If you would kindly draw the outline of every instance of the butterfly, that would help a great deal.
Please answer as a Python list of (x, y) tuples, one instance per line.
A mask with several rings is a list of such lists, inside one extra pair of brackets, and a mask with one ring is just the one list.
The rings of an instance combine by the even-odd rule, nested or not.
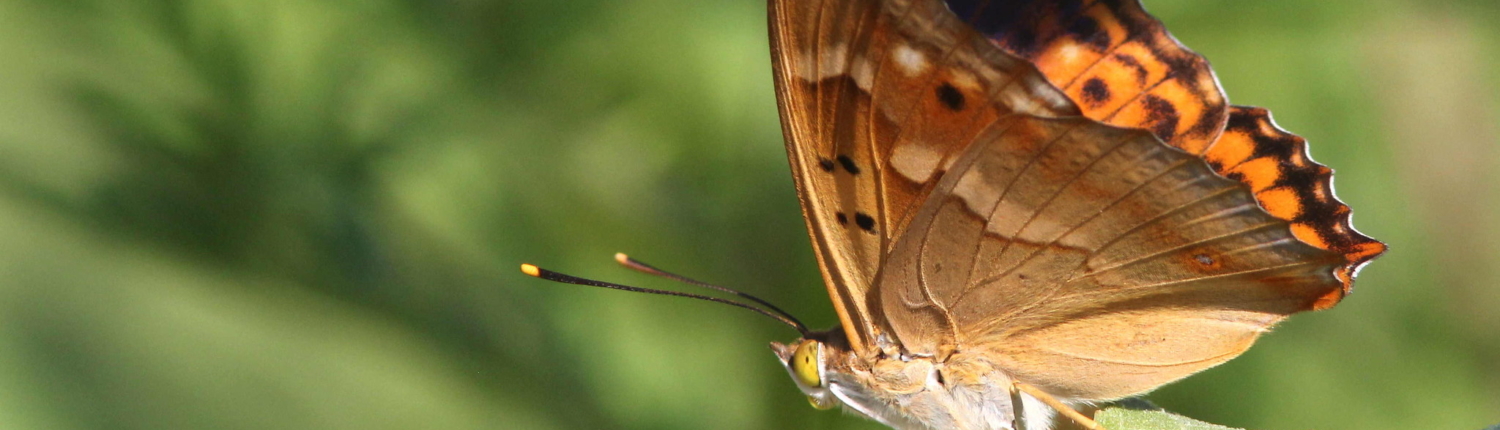
[(1090, 1), (991, 0), (770, 0), (770, 27), (776, 91), (792, 171), (812, 242), (841, 327), (772, 346), (802, 392), (819, 408), (840, 406), (898, 429), (1047, 429), (1053, 409), (1096, 427), (1070, 406), (1136, 396), (1238, 356), (1273, 325), (1295, 312), (1330, 308), (1350, 292), (1357, 271), (1386, 247), (1352, 228), (1347, 207), (1332, 195), (1331, 170), (1308, 159), (1305, 140), (1279, 129), (1264, 109), (1228, 105), (1206, 60), (1182, 46), (1136, 0)]
[(747, 294), (662, 271), (621, 254), (616, 259), (626, 267), (737, 295), (760, 305), (688, 293), (648, 289), (573, 277), (524, 264), (522, 272), (555, 281), (716, 301), (756, 311), (797, 328), (801, 339), (771, 346), (801, 392), (819, 409), (839, 406), (897, 429), (1030, 430), (1050, 428), (1056, 411), (1087, 428), (1101, 428), (1074, 407), (1135, 396), (1237, 357), (1272, 326), (1293, 313), (1331, 308), (1350, 292), (1358, 270), (1386, 247), (1352, 228), (1349, 208), (1332, 195), (1332, 170), (1309, 159), (1305, 140), (1276, 127), (1265, 109), (1229, 105), (1206, 60), (1179, 44), (1136, 0), (769, 0), (773, 74), (790, 165), (814, 249), (840, 326), (813, 332), (776, 306)]

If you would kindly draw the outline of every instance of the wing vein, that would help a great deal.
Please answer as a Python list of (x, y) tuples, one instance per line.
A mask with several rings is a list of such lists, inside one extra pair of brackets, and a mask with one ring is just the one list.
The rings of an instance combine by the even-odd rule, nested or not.
[[(1280, 265), (1256, 268), (1226, 273), (1176, 279), (1155, 283), (1130, 286), (1109, 290), (1108, 292), (1115, 293), (1125, 291), (1166, 287), (1211, 280), (1231, 278), (1241, 276), (1266, 273), (1297, 267), (1327, 264), (1321, 261), (1300, 261)], [(1074, 294), (1057, 296), (1056, 299), (1065, 299), (1100, 294), (1106, 292), (1097, 289), (1084, 291)]]
[[(1132, 196), (1147, 185), (1155, 181), (1181, 166), (1187, 164), (1185, 160), (1173, 166), (1164, 169), (1138, 186), (1101, 208), (1088, 218), (1071, 227), (1048, 244), (1053, 244), (1077, 231), (1097, 217), (1106, 213), (1121, 202)], [(1013, 273), (1015, 269), (1020, 267), (1041, 253), (1040, 249), (1002, 273), (983, 280), (976, 284), (976, 288), (999, 280)], [(1141, 156), (1144, 158), (1150, 154)]]
[[(1087, 273), (1083, 277), (1094, 277), (1100, 274), (1110, 272), (1128, 266), (1137, 264), (1179, 251), (1207, 243), (1232, 237), (1251, 232), (1282, 226), (1284, 223), (1277, 220), (1256, 225), (1229, 233), (1204, 238), (1159, 251)], [(1258, 244), (1257, 246), (1282, 243), (1282, 239), (1268, 244)]]
[[(1120, 240), (1134, 233), (1167, 217), (1174, 215), (1201, 203), (1237, 191), (1237, 187), (1225, 187), (1199, 198), (1168, 209), (1130, 228), (1119, 233), (1109, 240), (1103, 243), (1094, 250), (1094, 255), (1113, 246)], [(1190, 160), (1184, 159), (1184, 161), (1169, 169), (1164, 169), (1162, 175), (1185, 166), (1192, 166)], [(1196, 179), (1192, 182), (1181, 184), (1174, 190), (1183, 188), (1197, 181), (1212, 177), (1205, 176)], [(1144, 183), (1139, 188), (1144, 188)], [(1152, 182), (1156, 181), (1155, 177)]]
[[(1069, 82), (1059, 88), (1065, 92), (1073, 88), (1078, 83), (1079, 79), (1086, 75), (1100, 64), (1106, 59), (1114, 55), (1120, 47), (1124, 46), (1135, 38), (1136, 34), (1132, 33), (1123, 38), (1120, 42), (1109, 47), (1098, 59), (1091, 63), (1076, 75), (1071, 78)], [(1096, 6), (1099, 2), (1094, 2), (1079, 10), (1087, 10), (1087, 8)]]
[[(1069, 187), (1089, 173), (1105, 158), (1112, 154), (1129, 142), (1123, 139), (1121, 141), (1091, 160), (1089, 164), (1072, 176), (1061, 186), (1044, 202), (1036, 208), (1032, 212), (1017, 230), (1015, 236), (1020, 237), (1032, 223), (1062, 195), (1069, 191)], [(1025, 262), (1041, 252), (1039, 249), (1016, 265), (1006, 269), (1007, 273), (1019, 267)], [(1075, 226), (1047, 242), (1048, 246), (1055, 244), (1057, 240), (1073, 230)], [(966, 281), (966, 287), (960, 295), (960, 299), (973, 289), (973, 284)], [(1015, 242), (1014, 237), (1004, 245), (999, 255), (1003, 255), (1010, 248), (1010, 244)], [(987, 220), (993, 220), (999, 207), (998, 203), (987, 216)], [(971, 266), (977, 262), (979, 245), (976, 245), (971, 262)], [(1059, 138), (1065, 138), (1079, 127), (1074, 127), (1061, 134)]]

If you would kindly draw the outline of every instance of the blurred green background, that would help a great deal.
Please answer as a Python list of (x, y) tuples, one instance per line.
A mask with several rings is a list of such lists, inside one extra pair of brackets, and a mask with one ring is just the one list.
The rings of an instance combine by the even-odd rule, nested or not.
[[(644, 286), (677, 287), (615, 266), (609, 256), (619, 250), (684, 274), (762, 294), (819, 328), (835, 322), (812, 257), (785, 161), (770, 78), (763, 3), (756, 0), (135, 0), (0, 0), (0, 427), (7, 429), (875, 429), (874, 423), (809, 408), (765, 345), (796, 336), (771, 320), (719, 305), (545, 283), (517, 273), (520, 262)], [(1262, 429), (1477, 429), (1500, 420), (1500, 144), (1500, 3), (1491, 1), (1375, 0), (1367, 2), (1152, 0), (1147, 3), (1185, 43), (1212, 59), (1232, 102), (1271, 107), (1282, 125), (1313, 140), (1313, 156), (1338, 170), (1337, 187), (1363, 231), (1392, 245), (1391, 252), (1364, 270), (1356, 293), (1334, 311), (1296, 316), (1239, 359), (1150, 395), (1171, 410), (1211, 422)]]

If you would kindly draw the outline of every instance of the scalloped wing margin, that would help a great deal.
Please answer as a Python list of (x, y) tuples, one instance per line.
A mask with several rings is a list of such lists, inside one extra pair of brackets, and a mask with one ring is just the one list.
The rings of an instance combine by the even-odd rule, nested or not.
[(1304, 243), (1343, 255), (1347, 263), (1335, 273), (1344, 284), (1343, 290), (1322, 298), (1314, 305), (1314, 309), (1324, 309), (1332, 306), (1351, 291), (1353, 280), (1359, 268), (1385, 251), (1386, 245), (1360, 233), (1352, 225), (1350, 208), (1336, 197), (1333, 187), (1333, 170), (1312, 160), (1308, 153), (1307, 140), (1277, 127), (1266, 109), (1256, 107), (1232, 106), (1226, 130), (1203, 156), (1220, 175), (1248, 185), (1261, 206), (1273, 216), (1290, 222), (1293, 234)]

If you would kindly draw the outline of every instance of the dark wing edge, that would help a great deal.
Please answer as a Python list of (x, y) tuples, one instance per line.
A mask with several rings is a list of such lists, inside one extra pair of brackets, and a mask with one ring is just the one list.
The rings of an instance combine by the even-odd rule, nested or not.
[(1288, 221), (1295, 238), (1311, 246), (1341, 254), (1347, 263), (1337, 269), (1335, 273), (1343, 284), (1343, 288), (1320, 299), (1313, 307), (1319, 310), (1331, 307), (1352, 291), (1354, 278), (1362, 267), (1387, 249), (1386, 245), (1356, 230), (1352, 223), (1352, 210), (1335, 195), (1332, 169), (1317, 163), (1309, 156), (1307, 139), (1285, 131), (1275, 124), (1268, 110), (1256, 107), (1232, 106), (1227, 129), (1204, 156), (1218, 174), (1248, 185), (1259, 204), (1274, 217)]

